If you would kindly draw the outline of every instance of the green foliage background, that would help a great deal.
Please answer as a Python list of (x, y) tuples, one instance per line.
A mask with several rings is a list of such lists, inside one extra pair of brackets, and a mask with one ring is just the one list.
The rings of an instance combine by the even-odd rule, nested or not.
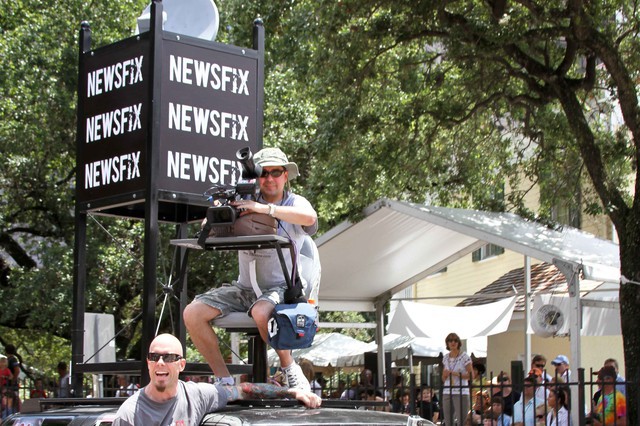
[[(551, 223), (552, 206), (563, 205), (583, 214), (607, 213), (616, 227), (621, 244), (622, 273), (640, 282), (640, 203), (637, 198), (640, 137), (638, 15), (636, 4), (625, 0), (520, 2), (463, 0), (446, 2), (381, 0), (374, 2), (358, 0), (219, 0), (221, 19), (218, 42), (250, 47), (253, 21), (259, 16), (266, 28), (265, 145), (282, 147), (302, 168), (293, 190), (309, 198), (318, 209), (322, 233), (345, 219), (357, 220), (363, 208), (381, 197), (438, 205), (514, 212)], [(0, 299), (4, 301), (0, 324), (14, 330), (37, 330), (65, 338), (70, 337), (75, 175), (75, 117), (79, 26), (82, 19), (90, 22), (95, 47), (130, 36), (145, 2), (129, 0), (58, 1), (14, 0), (0, 3), (0, 148), (5, 160), (0, 163)], [(137, 221), (93, 216), (89, 222), (88, 311), (114, 313), (120, 334), (117, 341), (118, 357), (135, 357), (139, 339), (143, 225)], [(236, 268), (234, 256), (193, 258), (188, 290), (192, 294), (233, 278)], [(638, 286), (622, 286), (621, 299), (627, 368), (640, 372), (640, 332), (626, 319), (638, 316)], [(176, 230), (167, 225), (160, 230), (158, 300), (174, 300), (171, 291), (173, 258), (168, 242)], [(522, 201), (534, 184), (541, 188), (541, 210), (529, 211)], [(624, 122), (617, 128), (611, 120), (617, 107)], [(171, 329), (170, 319), (163, 318), (163, 328)]]

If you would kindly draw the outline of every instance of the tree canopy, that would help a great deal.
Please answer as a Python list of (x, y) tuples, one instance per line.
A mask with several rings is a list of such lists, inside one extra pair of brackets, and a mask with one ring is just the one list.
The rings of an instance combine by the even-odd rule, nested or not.
[[(620, 244), (622, 275), (632, 282), (621, 286), (621, 303), (627, 377), (637, 381), (640, 368), (640, 331), (631, 320), (638, 316), (640, 291), (640, 202), (637, 197), (640, 134), (637, 86), (640, 57), (637, 4), (626, 0), (516, 1), (497, 0), (403, 1), (226, 0), (217, 2), (221, 13), (219, 41), (242, 46), (250, 45), (252, 21), (260, 16), (266, 28), (265, 145), (282, 147), (301, 167), (303, 172), (294, 189), (309, 198), (318, 210), (323, 231), (347, 218), (357, 219), (363, 207), (382, 197), (451, 206), (510, 211), (548, 221), (552, 206), (562, 203), (589, 214), (606, 213), (616, 227)], [(0, 20), (0, 144), (6, 160), (0, 164), (2, 188), (0, 242), (3, 252), (0, 281), (0, 297), (14, 302), (0, 314), (0, 325), (39, 327), (62, 336), (69, 336), (75, 165), (75, 96), (77, 77), (77, 30), (82, 19), (90, 22), (96, 47), (128, 36), (145, 2), (129, 0), (92, 2), (23, 0), (3, 3)], [(118, 323), (135, 322), (142, 269), (139, 263), (142, 233), (141, 223), (107, 218), (91, 230), (89, 305), (101, 312), (115, 312)], [(233, 270), (233, 258), (211, 264), (203, 260), (194, 266), (201, 273), (191, 286), (194, 292)], [(528, 211), (523, 196), (536, 183), (542, 191), (540, 211)], [(165, 251), (161, 276), (170, 277), (171, 254)], [(34, 300), (51, 302), (34, 311), (28, 303)], [(638, 397), (635, 388), (628, 394), (631, 408)], [(632, 407), (629, 422), (634, 423), (638, 413)], [(128, 255), (113, 246), (126, 245)], [(120, 344), (134, 339), (134, 330)], [(172, 233), (163, 229), (163, 242)]]

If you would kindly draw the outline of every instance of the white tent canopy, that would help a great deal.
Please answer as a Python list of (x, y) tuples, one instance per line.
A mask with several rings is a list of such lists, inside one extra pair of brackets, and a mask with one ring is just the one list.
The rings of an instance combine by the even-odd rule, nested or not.
[(486, 244), (491, 243), (539, 260), (554, 264), (559, 261), (581, 268), (586, 279), (618, 283), (620, 278), (618, 246), (610, 241), (600, 239), (576, 229), (566, 226), (561, 230), (554, 230), (538, 223), (526, 220), (512, 213), (496, 213), (428, 206), (382, 199), (365, 209), (365, 218), (357, 223), (344, 222), (317, 239), (323, 271), (319, 300), (320, 308), (324, 310), (353, 311), (374, 311), (376, 302), (384, 302), (397, 292), (442, 269), (446, 266)]
[[(340, 333), (320, 333), (316, 335), (312, 344), (309, 348), (298, 349), (292, 350), (292, 356), (296, 359), (306, 359), (312, 362), (314, 366), (324, 367), (333, 366), (337, 366), (337, 361), (340, 356), (355, 354), (363, 354), (371, 345)], [(270, 366), (280, 366), (279, 359), (274, 349), (268, 350), (268, 361)]]
[[(620, 280), (619, 247), (615, 244), (568, 226), (555, 230), (536, 222), (528, 221), (512, 213), (496, 213), (428, 206), (382, 199), (365, 209), (363, 219), (357, 223), (345, 222), (316, 239), (324, 272), (318, 299), (320, 309), (340, 311), (376, 311), (378, 325), (376, 335), (379, 350), (382, 350), (384, 317), (383, 306), (393, 295), (441, 269), (488, 243), (494, 244), (524, 255), (525, 263), (531, 258), (555, 265), (566, 276), (570, 295), (570, 334), (572, 365), (580, 366), (580, 326), (582, 319), (580, 295), (580, 271), (584, 279), (616, 285)], [(384, 362), (378, 355), (378, 370), (384, 372)]]

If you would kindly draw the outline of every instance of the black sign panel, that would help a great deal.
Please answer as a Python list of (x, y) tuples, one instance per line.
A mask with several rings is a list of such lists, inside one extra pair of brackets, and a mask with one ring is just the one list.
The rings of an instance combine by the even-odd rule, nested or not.
[(261, 148), (262, 142), (257, 130), (258, 100), (258, 62), (256, 50), (216, 44), (208, 45), (195, 45), (165, 39), (163, 47), (160, 140), (160, 164), (158, 187), (164, 190), (202, 195), (209, 187), (218, 184), (235, 184), (239, 178), (239, 167), (236, 157), (237, 149), (249, 146), (254, 153)]
[(80, 122), (78, 140), (77, 164), (78, 168), (77, 185), (77, 202), (85, 202), (144, 189), (144, 174), (146, 159), (144, 148), (147, 135), (147, 123), (150, 112), (150, 102), (147, 101), (150, 63), (148, 38), (144, 35), (125, 40), (84, 54), (81, 58), (85, 71), (80, 77), (80, 92), (78, 101), (82, 106), (83, 116), (79, 118)]

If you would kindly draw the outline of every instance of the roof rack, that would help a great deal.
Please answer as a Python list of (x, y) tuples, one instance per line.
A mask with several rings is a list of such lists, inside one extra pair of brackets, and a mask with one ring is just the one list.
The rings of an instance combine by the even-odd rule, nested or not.
[[(330, 399), (322, 399), (322, 407), (333, 408), (344, 408), (355, 409), (359, 407), (386, 407), (390, 403), (386, 401), (348, 400)], [(274, 406), (283, 407), (303, 405), (303, 403), (295, 399), (252, 399), (248, 400), (238, 400), (227, 403), (229, 405), (233, 405), (257, 407), (272, 407)]]
[(112, 397), (108, 398), (33, 398), (25, 400), (21, 405), (21, 412), (27, 413), (32, 412), (40, 412), (50, 408), (55, 408), (79, 406), (120, 406), (126, 399), (126, 397)]
[[(128, 397), (103, 397), (101, 398), (34, 398), (24, 401), (21, 408), (21, 412), (39, 412), (48, 408), (61, 407), (86, 406), (120, 406)], [(354, 409), (360, 407), (384, 407), (388, 405), (388, 401), (345, 400), (333, 399), (323, 399), (322, 404), (323, 407), (337, 408), (347, 408)], [(238, 400), (230, 402), (228, 405), (263, 407), (268, 407), (277, 406), (282, 407), (303, 405), (303, 403), (294, 399), (251, 399), (249, 400)]]

